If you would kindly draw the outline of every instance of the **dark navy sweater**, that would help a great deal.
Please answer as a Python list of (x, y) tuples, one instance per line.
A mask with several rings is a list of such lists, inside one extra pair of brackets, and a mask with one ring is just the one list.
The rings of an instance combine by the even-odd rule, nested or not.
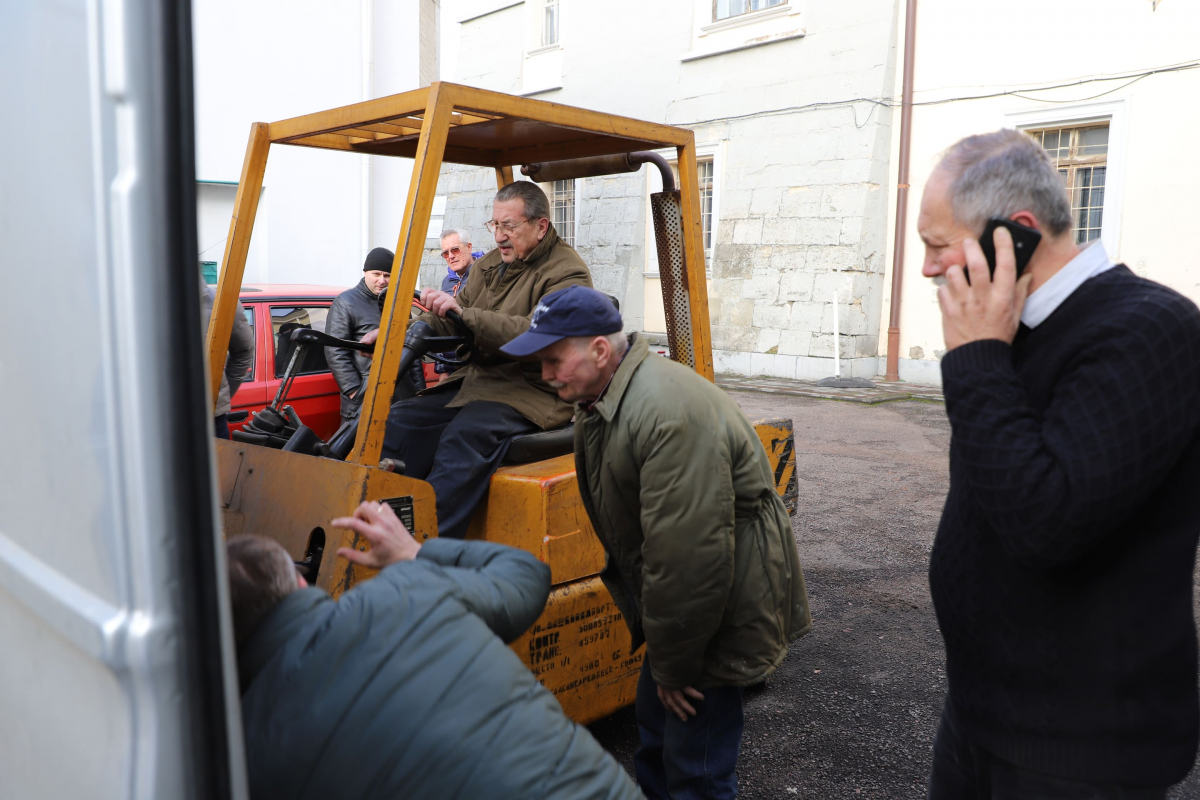
[(930, 587), (946, 646), (950, 711), (974, 744), (1026, 769), (1085, 780), (1164, 786), (1182, 779), (1193, 762), (1198, 742), (1197, 645), (1192, 603), (1193, 573), (1200, 522), (1200, 312), (1192, 302), (1170, 289), (1136, 276), (1122, 265), (1089, 279), (1036, 329), (1021, 327), (1012, 346), (993, 339), (956, 347), (941, 361), (946, 407), (952, 428), (950, 489), (930, 560)]

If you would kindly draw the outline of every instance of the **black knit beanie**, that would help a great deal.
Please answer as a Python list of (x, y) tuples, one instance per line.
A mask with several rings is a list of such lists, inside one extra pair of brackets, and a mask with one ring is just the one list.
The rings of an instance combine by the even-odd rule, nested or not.
[(364, 263), (363, 272), (375, 270), (391, 273), (394, 258), (394, 253), (386, 248), (382, 247), (377, 247), (370, 251)]

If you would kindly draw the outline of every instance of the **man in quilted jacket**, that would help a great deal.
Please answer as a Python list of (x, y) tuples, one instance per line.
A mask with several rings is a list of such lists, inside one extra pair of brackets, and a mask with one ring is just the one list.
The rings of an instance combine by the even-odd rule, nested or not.
[(285, 550), (272, 540), (253, 536), (235, 537), (228, 542), (230, 593), (237, 641), (249, 785), (254, 800), (273, 798), (389, 798), (452, 800), (551, 798), (561, 800), (636, 800), (642, 797), (621, 766), (581, 727), (566, 717), (554, 696), (542, 686), (508, 646), (541, 615), (550, 587), (550, 569), (525, 551), (487, 542), (435, 539), (419, 546), (387, 505), (364, 502), (351, 518), (334, 519), (332, 526), (351, 528), (372, 544), (368, 552), (342, 548), (338, 555), (382, 571), (333, 600), (323, 590), (306, 587)]

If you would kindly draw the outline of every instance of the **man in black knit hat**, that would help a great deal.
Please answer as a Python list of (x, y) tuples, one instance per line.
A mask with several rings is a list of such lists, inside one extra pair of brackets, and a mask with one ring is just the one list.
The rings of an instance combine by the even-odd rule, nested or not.
[[(1160, 798), (1191, 769), (1198, 743), (1197, 647), (1192, 608), (1193, 573), (1200, 522), (1200, 312), (1191, 301), (1110, 261), (1100, 240), (1081, 248), (1072, 232), (1071, 206), (1056, 170), (1040, 144), (1016, 130), (965, 138), (949, 150), (927, 183), (918, 225), (926, 250), (923, 274), (936, 280), (948, 353), (941, 362), (947, 413), (952, 426), (950, 488), (931, 558), (930, 587), (946, 646), (949, 692), (935, 743), (930, 798)], [(1008, 218), (1043, 235), (1019, 280), (1007, 230), (996, 231), (994, 279), (977, 240), (990, 217)]]
[[(394, 258), (393, 252), (382, 246), (370, 251), (363, 265), (364, 276), (357, 285), (341, 294), (332, 301), (326, 322), (325, 333), (338, 338), (358, 341), (368, 332), (378, 328), (381, 315), (378, 300), (381, 293), (387, 288)], [(372, 362), (368, 356), (345, 349), (326, 347), (325, 354), (341, 393), (341, 413), (344, 419), (355, 416), (362, 399), (361, 389), (365, 386)]]

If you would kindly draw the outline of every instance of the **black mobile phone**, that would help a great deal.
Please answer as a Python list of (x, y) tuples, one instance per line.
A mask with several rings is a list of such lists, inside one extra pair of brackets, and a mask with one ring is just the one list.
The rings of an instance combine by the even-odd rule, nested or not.
[[(1014, 222), (1008, 219), (994, 217), (989, 219), (984, 231), (979, 240), (980, 246), (985, 256), (989, 269), (989, 274), (993, 276), (996, 268), (996, 259), (993, 235), (997, 227), (1006, 227), (1012, 236), (1016, 266), (1016, 276), (1020, 277), (1042, 237), (1039, 231)], [(969, 274), (967, 278), (969, 284)]]

